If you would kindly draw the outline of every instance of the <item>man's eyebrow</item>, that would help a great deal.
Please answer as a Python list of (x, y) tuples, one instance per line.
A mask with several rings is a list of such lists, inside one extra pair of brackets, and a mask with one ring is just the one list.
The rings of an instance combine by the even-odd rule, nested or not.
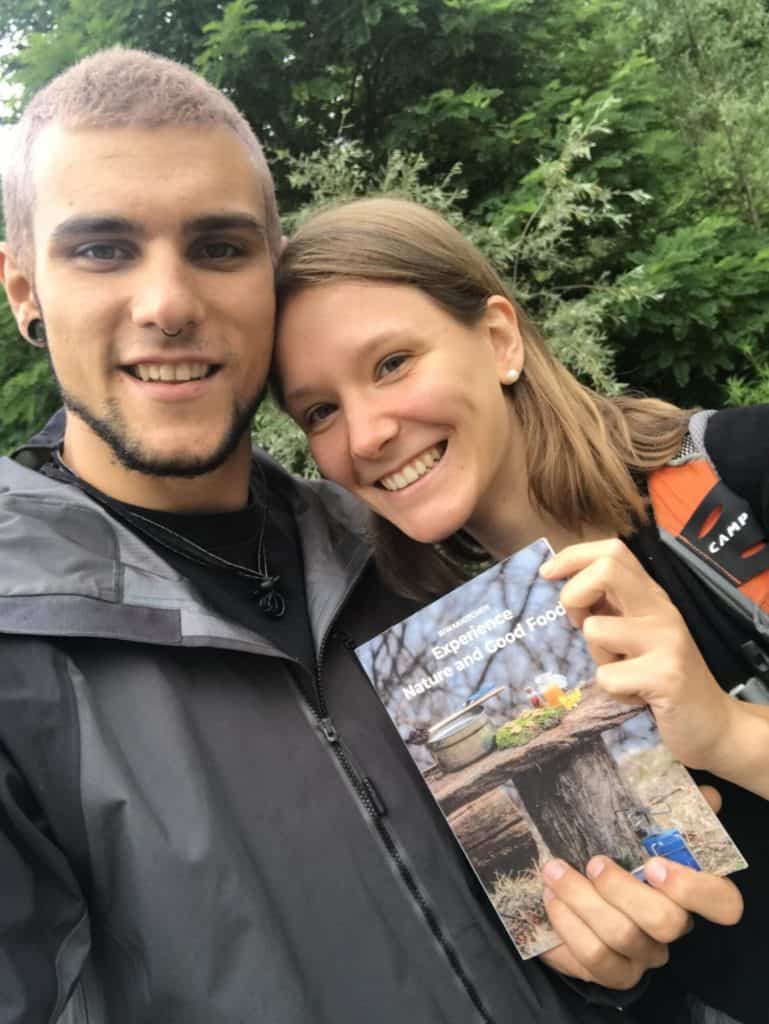
[(113, 216), (75, 216), (65, 220), (56, 226), (51, 235), (52, 240), (56, 241), (65, 240), (86, 235), (129, 235), (133, 237), (138, 237), (145, 234), (145, 230), (140, 223), (125, 218)]
[(246, 230), (262, 235), (266, 234), (264, 224), (257, 218), (250, 214), (244, 213), (215, 213), (195, 218), (185, 223), (185, 229), (192, 233), (201, 233), (232, 230)]
[[(127, 218), (108, 215), (72, 216), (58, 224), (52, 233), (51, 240), (60, 241), (90, 235), (120, 235), (134, 237), (143, 237), (147, 235), (146, 229), (141, 223)], [(248, 213), (212, 213), (193, 218), (185, 223), (185, 231), (191, 234), (231, 230), (244, 230), (264, 236), (266, 232), (263, 224), (259, 219)]]

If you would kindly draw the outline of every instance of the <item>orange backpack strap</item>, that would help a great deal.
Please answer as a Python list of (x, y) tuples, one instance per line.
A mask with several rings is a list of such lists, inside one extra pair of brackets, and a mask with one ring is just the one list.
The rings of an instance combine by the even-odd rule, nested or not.
[(764, 530), (748, 503), (725, 485), (705, 456), (692, 459), (682, 465), (666, 466), (650, 474), (648, 483), (653, 510), (659, 529), (685, 546), (763, 610), (769, 612), (769, 544)]
[(731, 690), (731, 695), (753, 703), (769, 704), (769, 651), (766, 640), (769, 636), (769, 546), (764, 528), (748, 502), (725, 485), (707, 454), (704, 442), (705, 426), (710, 413), (704, 411), (693, 416), (679, 456), (673, 463), (648, 474), (648, 490), (661, 541), (677, 555), (705, 584), (726, 607), (751, 623), (756, 637), (740, 645), (755, 674)]

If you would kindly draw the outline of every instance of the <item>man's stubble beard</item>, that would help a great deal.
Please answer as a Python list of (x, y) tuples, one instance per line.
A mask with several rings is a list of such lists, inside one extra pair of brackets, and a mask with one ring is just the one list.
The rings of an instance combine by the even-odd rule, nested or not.
[[(251, 402), (244, 406), (234, 403), (229, 429), (218, 446), (209, 456), (202, 458), (193, 455), (183, 457), (165, 458), (152, 455), (144, 450), (140, 439), (132, 435), (115, 399), (107, 399), (103, 416), (97, 414), (64, 388), (56, 372), (49, 348), (46, 343), (45, 354), (65, 409), (79, 417), (98, 437), (108, 445), (120, 463), (127, 469), (155, 477), (193, 478), (212, 472), (220, 467), (236, 449), (244, 434), (249, 430), (256, 411), (267, 394), (268, 388), (266, 381)], [(45, 324), (42, 305), (37, 290), (33, 287), (34, 298)]]
[(66, 409), (77, 416), (103, 441), (107, 444), (123, 467), (149, 476), (160, 477), (194, 478), (212, 472), (220, 467), (236, 449), (245, 433), (249, 431), (255, 413), (266, 393), (265, 386), (246, 407), (234, 403), (229, 428), (217, 447), (207, 457), (192, 453), (184, 456), (166, 457), (155, 455), (144, 448), (139, 437), (133, 437), (115, 399), (106, 401), (104, 414), (100, 416), (64, 389), (57, 377), (61, 398)]

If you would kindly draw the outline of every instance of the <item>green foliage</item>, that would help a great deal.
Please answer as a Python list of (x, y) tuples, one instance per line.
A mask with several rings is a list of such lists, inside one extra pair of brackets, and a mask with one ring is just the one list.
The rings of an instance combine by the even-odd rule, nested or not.
[(41, 31), (31, 33), (27, 38), (27, 47), (16, 59), (16, 81), (34, 92), (65, 67), (78, 58), (110, 44), (112, 40), (126, 38), (129, 34), (129, 24), (130, 8), (117, 5), (101, 0), (70, 0), (56, 24), (56, 31)]
[(29, 437), (57, 407), (57, 393), (49, 363), (45, 356), (31, 348), (18, 334), (10, 309), (4, 299), (0, 299), (0, 400), (0, 453), (9, 450)]
[(291, 33), (303, 27), (303, 21), (281, 19), (270, 21), (255, 16), (257, 5), (256, 0), (232, 0), (223, 8), (221, 19), (210, 21), (202, 27), (206, 43), (196, 59), (197, 68), (215, 85), (222, 87), (237, 68), (254, 73), (265, 65), (274, 73), (275, 68), (289, 59), (291, 53), (289, 39)]
[(467, 235), (510, 280), (512, 292), (537, 314), (558, 356), (589, 384), (611, 394), (621, 389), (613, 373), (613, 354), (607, 343), (607, 324), (623, 320), (625, 308), (657, 297), (638, 267), (614, 279), (580, 286), (581, 295), (573, 299), (560, 285), (560, 267), (577, 265), (580, 257), (574, 251), (575, 227), (589, 227), (606, 221), (623, 228), (630, 216), (616, 207), (622, 196), (639, 205), (648, 200), (644, 192), (621, 193), (580, 175), (580, 166), (589, 163), (595, 137), (609, 132), (601, 116), (614, 102), (610, 96), (595, 111), (588, 125), (573, 117), (565, 129), (562, 149), (553, 160), (543, 162), (522, 181), (519, 191), (497, 210), (495, 220), (483, 225), (464, 215), (460, 205), (468, 193), (456, 183), (463, 168), (455, 164), (439, 181), (424, 181), (429, 168), (425, 156), (393, 151), (382, 168), (373, 167), (374, 158), (360, 143), (338, 138), (312, 153), (294, 157), (284, 151), (278, 154), (287, 170), (289, 183), (308, 197), (304, 205), (287, 220), (291, 231), (310, 213), (330, 203), (363, 195), (385, 194), (405, 197), (436, 209)]
[(525, 710), (514, 719), (506, 723), (496, 731), (495, 740), (497, 749), (502, 750), (523, 746), (542, 732), (558, 725), (566, 713), (566, 709), (562, 707), (545, 707), (531, 710)]
[(496, 209), (495, 224), (501, 236), (511, 239), (505, 261), (515, 296), (539, 316), (544, 331), (561, 360), (589, 384), (608, 393), (616, 393), (620, 387), (613, 374), (613, 354), (607, 343), (607, 325), (610, 320), (624, 320), (624, 309), (658, 297), (638, 266), (612, 279), (602, 273), (595, 280), (595, 262), (584, 246), (584, 234), (607, 224), (623, 230), (630, 222), (630, 214), (619, 207), (622, 199), (640, 207), (651, 198), (641, 190), (617, 190), (594, 179), (590, 163), (598, 139), (611, 133), (605, 116), (620, 102), (609, 94), (595, 107), (587, 123), (573, 116), (563, 128), (561, 148), (552, 160), (541, 159), (537, 167), (524, 177), (511, 198)]
[(661, 0), (643, 0), (638, 6), (642, 13), (641, 31), (646, 35), (646, 46), (661, 68), (664, 84), (666, 113), (688, 140), (689, 154), (693, 161), (688, 177), (690, 186), (700, 189), (699, 200), (705, 206), (714, 201), (723, 212), (734, 212), (757, 228), (765, 218), (769, 196), (769, 176), (764, 155), (764, 141), (769, 125), (769, 92), (763, 71), (769, 60), (769, 11), (762, 0), (683, 0), (674, 6)]
[(285, 467), (291, 471), (307, 478), (317, 478), (319, 473), (307, 446), (304, 434), (296, 424), (284, 413), (279, 409), (271, 397), (267, 396), (258, 409), (253, 424), (252, 433), (255, 443), (268, 452)]
[(726, 403), (734, 406), (761, 403), (769, 403), (769, 358), (764, 357), (763, 361), (757, 361), (749, 351), (744, 353), (752, 372), (750, 378), (734, 376), (729, 377), (726, 382)]
[(466, 197), (466, 190), (454, 184), (461, 173), (461, 165), (455, 165), (439, 179), (434, 178), (424, 179), (429, 172), (428, 162), (421, 153), (405, 153), (397, 149), (390, 153), (384, 166), (377, 167), (373, 154), (365, 149), (360, 142), (338, 137), (310, 153), (293, 155), (284, 150), (276, 151), (274, 155), (282, 164), (292, 187), (307, 198), (302, 205), (282, 218), (288, 232), (295, 230), (309, 215), (324, 207), (361, 196), (381, 194), (408, 198), (437, 210), (457, 224), (464, 224), (464, 217), (457, 204)]
[[(679, 401), (715, 404), (766, 397), (769, 340), (765, 254), (769, 249), (769, 168), (763, 150), (769, 127), (769, 14), (765, 0), (488, 0), (248, 0), (48, 0), (0, 0), (0, 70), (11, 120), (36, 88), (68, 64), (102, 46), (118, 43), (153, 50), (194, 65), (238, 103), (276, 156), (278, 194), (289, 228), (319, 204), (374, 190), (408, 195), (443, 211), (490, 256), (545, 330), (556, 351), (585, 381), (614, 392), (623, 380)], [(48, 412), (54, 391), (44, 361), (20, 343), (6, 313), (0, 312), (0, 448), (6, 448)], [(287, 428), (265, 406), (260, 430), (293, 464), (305, 466)]]
[[(765, 234), (733, 217), (713, 216), (659, 237), (649, 252), (631, 254), (632, 260), (643, 267), (647, 280), (661, 297), (655, 304), (627, 313), (624, 327), (630, 338), (642, 336), (643, 353), (636, 350), (632, 366), (626, 362), (624, 372), (640, 385), (703, 403), (711, 397), (717, 401), (726, 372), (733, 372), (738, 377), (749, 372), (753, 360), (769, 358), (769, 296), (768, 253)], [(632, 351), (629, 344), (624, 359), (629, 360)]]
[(22, 88), (20, 107), (38, 89), (67, 66), (101, 48), (117, 44), (161, 52), (165, 55), (192, 64), (200, 45), (201, 26), (218, 16), (222, 6), (214, 0), (170, 0), (158, 3), (153, 0), (127, 0), (118, 4), (113, 0), (56, 0), (43, 6), (35, 0), (0, 0), (0, 26), (5, 26), (4, 38), (17, 44), (6, 53), (0, 48), (0, 72), (5, 82)]

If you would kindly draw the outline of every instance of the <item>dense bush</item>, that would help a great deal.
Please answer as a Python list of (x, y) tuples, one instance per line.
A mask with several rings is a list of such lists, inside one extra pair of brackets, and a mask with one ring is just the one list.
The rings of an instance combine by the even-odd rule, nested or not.
[[(492, 256), (547, 332), (559, 353), (583, 379), (610, 392), (625, 384), (654, 390), (683, 403), (745, 402), (769, 397), (769, 347), (766, 273), (769, 248), (769, 174), (762, 144), (769, 128), (769, 99), (764, 70), (769, 60), (769, 20), (764, 0), (702, 0), (672, 5), (662, 0), (372, 0), (273, 0), (266, 9), (254, 0), (166, 0), (88, 0), (0, 0), (0, 70), (11, 93), (11, 120), (36, 88), (81, 55), (117, 42), (157, 50), (195, 65), (239, 104), (271, 150), (283, 212), (291, 225), (309, 206), (380, 188), (412, 195), (445, 211)], [(48, 366), (19, 342), (6, 307), (0, 309), (0, 448), (7, 449), (43, 418), (54, 400)], [(258, 436), (295, 468), (309, 471), (301, 443), (267, 405), (257, 419)]]

